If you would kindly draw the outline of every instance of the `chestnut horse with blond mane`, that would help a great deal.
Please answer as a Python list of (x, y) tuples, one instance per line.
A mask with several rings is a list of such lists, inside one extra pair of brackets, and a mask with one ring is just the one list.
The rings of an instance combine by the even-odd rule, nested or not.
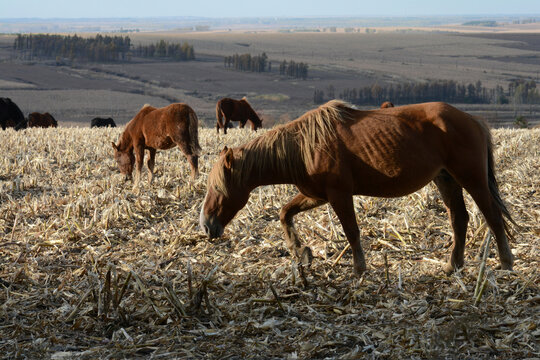
[(262, 126), (262, 121), (247, 101), (245, 97), (240, 100), (237, 100), (229, 98), (224, 98), (218, 101), (216, 105), (216, 114), (217, 122), (216, 127), (218, 134), (221, 127), (224, 131), (226, 135), (228, 126), (231, 121), (240, 121), (239, 127), (243, 128), (248, 120), (251, 122), (253, 131), (255, 131)]
[(191, 167), (191, 176), (193, 180), (198, 174), (198, 157), (200, 149), (198, 138), (198, 119), (192, 108), (182, 103), (176, 103), (162, 108), (156, 108), (146, 104), (127, 125), (121, 136), (118, 144), (112, 143), (115, 152), (115, 156), (120, 172), (126, 176), (126, 180), (132, 178), (133, 166), (136, 161), (137, 167), (137, 174), (135, 185), (139, 182), (143, 165), (145, 149), (149, 151), (149, 157), (147, 164), (150, 174), (150, 184), (153, 178), (156, 151), (170, 149), (177, 145), (186, 157)]
[(502, 269), (512, 269), (513, 258), (507, 239), (509, 227), (505, 218), (514, 223), (500, 196), (494, 172), (494, 164), (490, 131), (482, 121), (445, 103), (436, 102), (365, 111), (354, 110), (341, 101), (333, 100), (289, 123), (278, 127), (242, 146), (230, 149), (224, 148), (209, 175), (206, 195), (200, 214), (200, 227), (211, 238), (222, 236), (225, 227), (247, 202), (251, 191), (260, 185), (279, 184), (295, 184), (300, 193), (281, 209), (280, 219), (288, 246), (295, 256), (312, 258), (310, 248), (303, 248), (294, 227), (293, 217), (299, 213), (329, 202), (339, 218), (353, 253), (354, 269), (357, 274), (364, 273), (366, 266), (353, 204), (353, 194), (381, 197), (397, 197), (406, 195), (418, 190), (433, 180), (437, 186), (446, 205), (453, 230), (453, 249), (445, 270), (448, 274), (464, 265), (464, 247), (469, 216), (465, 207), (462, 189), (467, 190), (483, 214), (496, 240)]

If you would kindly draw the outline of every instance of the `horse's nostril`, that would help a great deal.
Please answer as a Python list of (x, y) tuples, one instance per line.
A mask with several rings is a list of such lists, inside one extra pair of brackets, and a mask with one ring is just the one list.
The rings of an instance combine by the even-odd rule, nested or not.
[(206, 235), (207, 233), (207, 236), (210, 232), (210, 230), (208, 226), (206, 225), (204, 225), (204, 230)]

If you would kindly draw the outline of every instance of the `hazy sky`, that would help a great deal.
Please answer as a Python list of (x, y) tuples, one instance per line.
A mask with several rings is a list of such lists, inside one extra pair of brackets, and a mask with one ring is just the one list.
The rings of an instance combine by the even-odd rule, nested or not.
[(195, 0), (79, 0), (0, 0), (0, 18), (82, 18), (125, 17), (184, 16), (219, 17), (287, 17), (310, 16), (398, 16), (433, 15), (489, 15), (540, 14), (540, 0), (392, 0), (388, 1), (366, 0), (252, 0), (247, 1), (233, 0), (213, 0), (209, 1)]

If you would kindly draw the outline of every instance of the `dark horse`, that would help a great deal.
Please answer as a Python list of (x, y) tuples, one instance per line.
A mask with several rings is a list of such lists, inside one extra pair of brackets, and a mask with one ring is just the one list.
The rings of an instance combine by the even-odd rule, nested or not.
[(394, 104), (393, 103), (389, 101), (386, 101), (382, 103), (380, 107), (382, 109), (386, 108), (390, 108), (394, 107)]
[(17, 105), (9, 98), (0, 98), (0, 124), (3, 131), (8, 127), (12, 127), (17, 130), (21, 129), (26, 128), (26, 121), (23, 114)]
[(116, 127), (116, 125), (113, 119), (109, 117), (110, 118), (105, 118), (97, 117), (91, 120), (91, 128), (98, 127)]
[(28, 115), (28, 127), (40, 127), (45, 128), (52, 127), (56, 128), (58, 124), (57, 123), (57, 122), (51, 114), (47, 112), (43, 113), (34, 112)]
[(355, 110), (343, 103), (335, 100), (305, 114), (294, 121), (276, 128), (240, 147), (229, 149), (225, 147), (209, 175), (206, 196), (200, 214), (200, 226), (210, 238), (221, 236), (225, 227), (247, 202), (251, 191), (261, 185), (293, 183), (300, 193), (281, 209), (280, 219), (291, 253), (303, 258), (307, 254), (311, 259), (311, 250), (302, 247), (293, 223), (294, 215), (329, 202), (339, 219), (353, 252), (354, 269), (357, 274), (364, 272), (366, 267), (352, 200), (354, 194), (381, 197), (395, 197), (407, 195), (421, 188), (433, 180), (437, 186), (447, 209), (454, 234), (452, 254), (445, 268), (447, 274), (463, 266), (466, 230), (469, 219), (461, 189), (466, 189), (478, 206), (495, 236), (502, 269), (512, 269), (513, 259), (507, 240), (509, 228), (505, 218), (514, 223), (500, 196), (495, 176), (491, 134), (484, 122), (445, 103), (429, 103), (366, 111)]
[[(217, 122), (216, 127), (218, 134), (220, 128), (224, 130), (224, 134), (226, 134), (229, 122), (234, 121), (240, 121), (240, 128), (243, 128), (248, 120), (252, 123), (252, 130), (256, 130), (262, 126), (262, 121), (244, 97), (240, 100), (237, 100), (229, 98), (224, 98), (218, 101), (216, 105), (216, 112)], [(223, 118), (225, 119), (223, 123)]]
[(166, 150), (178, 146), (187, 158), (191, 168), (191, 176), (193, 180), (198, 174), (198, 157), (200, 149), (198, 138), (198, 119), (192, 108), (182, 103), (177, 103), (161, 108), (155, 108), (146, 104), (127, 125), (117, 146), (113, 141), (112, 145), (115, 151), (115, 158), (122, 174), (126, 175), (126, 179), (131, 179), (135, 160), (137, 165), (137, 176), (135, 182), (135, 187), (140, 180), (144, 157), (145, 149), (149, 150), (149, 158), (147, 163), (150, 173), (150, 181), (152, 183), (155, 160), (156, 150)]

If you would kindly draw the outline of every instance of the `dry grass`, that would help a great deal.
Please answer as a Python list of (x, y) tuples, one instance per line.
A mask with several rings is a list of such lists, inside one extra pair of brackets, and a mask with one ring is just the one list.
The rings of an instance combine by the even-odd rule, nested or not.
[(495, 130), (494, 135), (501, 190), (521, 228), (511, 246), (516, 256), (515, 272), (494, 270), (499, 261), (494, 250), (487, 259), (484, 288), (475, 300), (474, 295), (480, 261), (477, 257), (484, 234), (483, 219), (467, 197), (470, 220), (465, 269), (450, 277), (442, 275), (441, 264), (449, 254), (450, 228), (444, 208), (433, 185), (400, 199), (356, 198), (357, 215), (368, 262), (368, 273), (359, 279), (353, 276), (350, 251), (338, 259), (346, 243), (335, 215), (326, 206), (297, 216), (298, 230), (317, 256), (310, 270), (295, 265), (286, 251), (278, 217), (280, 207), (295, 194), (291, 186), (262, 187), (254, 191), (249, 202), (228, 227), (223, 237), (209, 242), (196, 227), (206, 185), (206, 177), (221, 147), (245, 142), (254, 136), (249, 130), (231, 130), (229, 135), (216, 137), (214, 129), (201, 129), (200, 142), (203, 149), (200, 178), (190, 183), (188, 164), (177, 149), (157, 154), (157, 177), (151, 187), (144, 178), (139, 194), (134, 194), (115, 168), (110, 142), (117, 139), (121, 129), (75, 129), (59, 128), (0, 132), (0, 237), (0, 350), (4, 358), (251, 358), (512, 358), (536, 358), (540, 356), (538, 327), (540, 310), (539, 276), (540, 198), (540, 130)]

